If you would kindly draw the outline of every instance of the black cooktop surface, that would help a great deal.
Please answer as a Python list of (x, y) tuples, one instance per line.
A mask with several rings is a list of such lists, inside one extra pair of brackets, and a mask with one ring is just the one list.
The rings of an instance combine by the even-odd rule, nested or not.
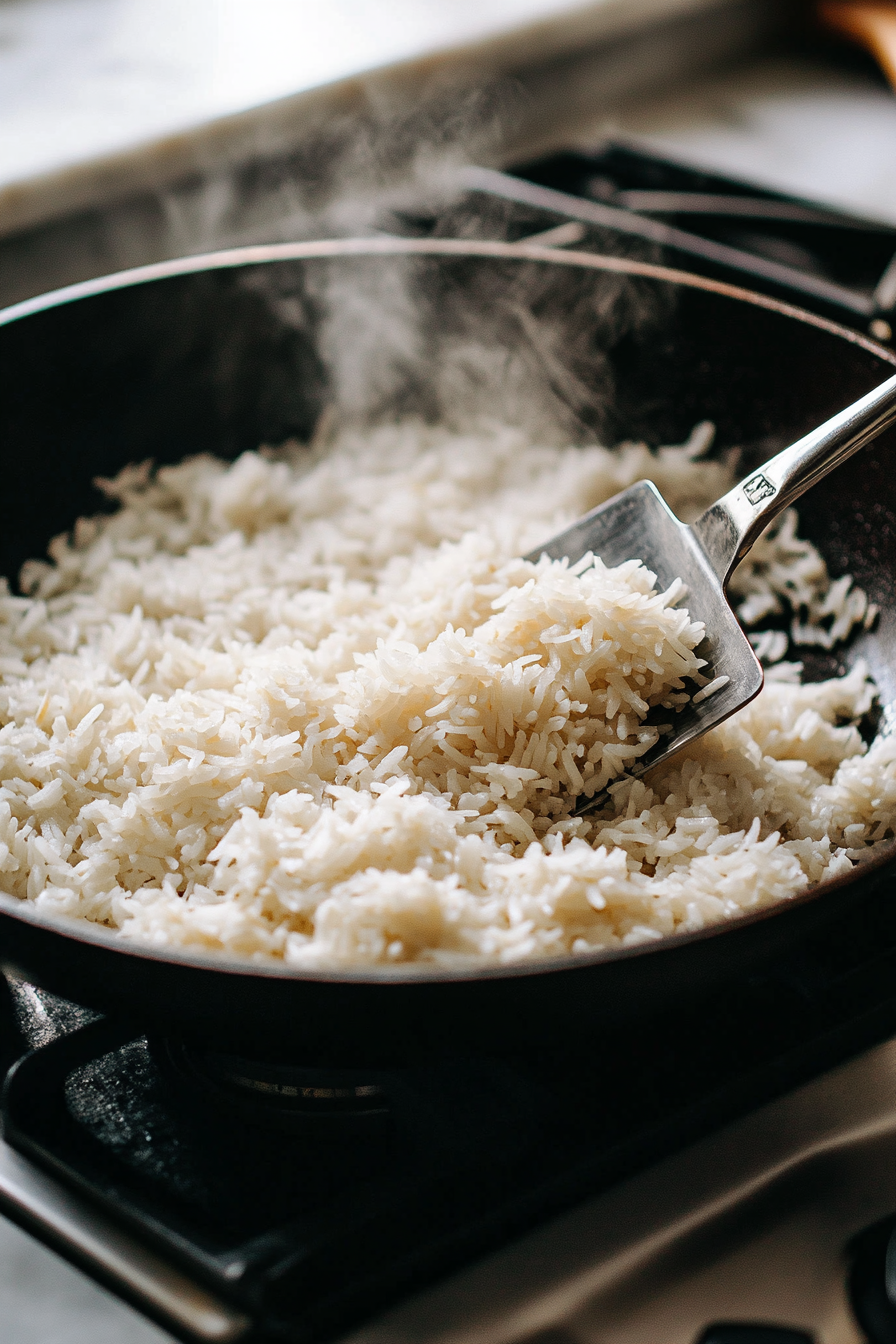
[(3, 1001), (0, 1031), (9, 1068), (3, 1104), (4, 1137), (11, 1145), (99, 1204), (167, 1258), (251, 1316), (265, 1339), (313, 1340), (335, 1336), (427, 1282), (446, 1273), (896, 1031), (896, 903), (882, 902), (806, 946), (801, 956), (748, 981), (734, 981), (723, 997), (697, 1008), (671, 1009), (662, 1021), (608, 1036), (598, 1047), (577, 1048), (575, 1023), (557, 1023), (557, 1050), (543, 1056), (437, 1058), (389, 1072), (289, 1068), (240, 1060), (143, 1035), (139, 1026), (101, 1019), (13, 980)]
[(517, 165), (506, 173), (473, 167), (460, 175), (463, 190), (447, 205), (394, 214), (380, 222), (388, 231), (426, 235), (499, 237), (512, 241), (548, 233), (544, 240), (657, 261), (774, 295), (871, 334), (881, 341), (891, 341), (896, 320), (896, 227), (665, 159), (643, 146), (609, 141), (590, 152), (578, 148)]

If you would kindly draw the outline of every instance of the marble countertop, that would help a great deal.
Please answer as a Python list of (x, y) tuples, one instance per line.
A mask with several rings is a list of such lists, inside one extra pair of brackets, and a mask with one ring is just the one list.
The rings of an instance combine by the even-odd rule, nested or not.
[(344, 104), (349, 84), (364, 79), (370, 96), (398, 70), (422, 84), (481, 71), (495, 72), (563, 53), (671, 15), (722, 6), (727, 0), (102, 0), (100, 0), (6, 0), (0, 6), (0, 232), (7, 233), (94, 203), (106, 194), (165, 180), (227, 154), (252, 155), (262, 132), (287, 137), (308, 111)]
[[(0, 2), (0, 235), (8, 238), (107, 204), (196, 174), (212, 174), (292, 146), (310, 123), (401, 97), (408, 101), (439, 82), (493, 76), (612, 41), (670, 18), (737, 8), (737, 0), (374, 0), (26, 0)], [(598, 98), (589, 117), (587, 86), (575, 139), (587, 143), (616, 132), (650, 142), (668, 154), (892, 221), (896, 220), (896, 98), (871, 76), (794, 58), (757, 60), (748, 52), (740, 70), (727, 67), (711, 78), (688, 78), (672, 93), (660, 83), (654, 95), (608, 110)], [(141, 259), (127, 251), (100, 262), (100, 270)], [(147, 260), (179, 248), (169, 242), (147, 248)], [(204, 246), (193, 225), (180, 250)], [(48, 283), (70, 278), (47, 266)], [(6, 282), (3, 298), (19, 296)], [(71, 267), (75, 279), (87, 265)]]
[[(664, 154), (891, 223), (896, 223), (896, 95), (870, 72), (840, 68), (815, 59), (781, 56), (749, 61), (739, 69), (726, 71), (628, 113), (615, 124), (619, 132), (646, 141)], [(605, 122), (579, 133), (584, 144), (605, 130)]]
[[(454, 70), (503, 70), (617, 35), (662, 16), (720, 8), (726, 0), (261, 0), (0, 0), (0, 235), (0, 282), (8, 301), (68, 281), (197, 246), (198, 226), (177, 225), (194, 206), (168, 201), (165, 234), (134, 207), (116, 219), (73, 225), (72, 213), (218, 158), (251, 154), (253, 146), (291, 133), (310, 109), (325, 116), (361, 78), (374, 100), (397, 68), (408, 71), (420, 84)], [(687, 76), (674, 93), (661, 86), (625, 109), (588, 111), (587, 91), (573, 139), (586, 146), (610, 133), (633, 137), (681, 159), (896, 222), (896, 98), (869, 73), (848, 72), (810, 59), (753, 56), (708, 78)], [(0, 1218), (0, 1310), (3, 1344), (160, 1344), (168, 1337)], [(199, 192), (194, 213), (210, 220), (214, 200)], [(22, 231), (44, 227), (43, 241)]]

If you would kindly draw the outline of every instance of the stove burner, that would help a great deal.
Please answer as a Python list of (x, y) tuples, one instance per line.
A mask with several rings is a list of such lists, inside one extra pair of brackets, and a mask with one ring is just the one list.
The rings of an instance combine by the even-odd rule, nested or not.
[(391, 1124), (390, 1094), (383, 1081), (371, 1076), (370, 1070), (346, 1070), (259, 1061), (193, 1046), (181, 1041), (168, 1039), (154, 1044), (151, 1050), (160, 1068), (183, 1094), (185, 1088), (193, 1100), (219, 1114), (223, 1107), (233, 1115), (277, 1130), (343, 1133), (347, 1130), (380, 1131)]
[[(838, 211), (771, 190), (667, 160), (640, 146), (609, 140), (592, 150), (565, 150), (501, 171), (479, 167), (466, 168), (457, 176), (462, 195), (438, 211), (422, 204), (415, 210), (397, 210), (379, 220), (385, 230), (421, 236), (479, 236), (543, 242), (553, 246), (575, 245), (668, 263), (784, 298), (891, 343), (896, 311), (896, 229), (891, 225)], [(578, 225), (580, 232), (571, 236), (570, 225)]]

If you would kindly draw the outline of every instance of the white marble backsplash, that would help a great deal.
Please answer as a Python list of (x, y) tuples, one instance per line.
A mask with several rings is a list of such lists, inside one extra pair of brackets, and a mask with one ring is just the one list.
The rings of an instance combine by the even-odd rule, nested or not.
[(622, 132), (641, 138), (664, 154), (891, 223), (896, 223), (896, 95), (870, 72), (840, 69), (811, 58), (778, 57), (750, 61), (741, 68), (698, 82), (649, 106), (632, 110), (617, 123)]
[(676, 14), (724, 8), (731, 0), (6, 0), (0, 4), (0, 234), (27, 227), (69, 210), (95, 205), (107, 193), (164, 184), (181, 173), (228, 159), (252, 157), (256, 144), (298, 137), (308, 119), (343, 113), (347, 107), (418, 96), (434, 84), (495, 75), (521, 64), (542, 61)]

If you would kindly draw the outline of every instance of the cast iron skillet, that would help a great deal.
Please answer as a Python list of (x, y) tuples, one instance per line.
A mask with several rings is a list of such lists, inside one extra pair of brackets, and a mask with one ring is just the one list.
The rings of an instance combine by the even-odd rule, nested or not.
[[(380, 239), (260, 247), (165, 263), (72, 287), (0, 312), (0, 418), (3, 464), (2, 567), (13, 583), (23, 559), (42, 555), (50, 538), (102, 504), (90, 481), (150, 455), (162, 463), (202, 450), (225, 456), (310, 433), (322, 408), (335, 398), (370, 420), (411, 412), (428, 416), (456, 414), (457, 382), (444, 379), (447, 363), (476, 339), (480, 356), (467, 360), (466, 389), (498, 409), (547, 368), (544, 396), (571, 432), (679, 443), (698, 419), (715, 419), (722, 447), (738, 444), (759, 461), (890, 375), (894, 354), (847, 330), (762, 296), (646, 263), (504, 243)], [(640, 947), (567, 960), (449, 974), (406, 969), (311, 974), (145, 949), (119, 941), (108, 930), (36, 917), (23, 902), (0, 896), (0, 963), (57, 994), (191, 1038), (247, 1054), (358, 1061), (447, 1048), (523, 1049), (580, 1039), (657, 1008), (667, 1013), (797, 947), (815, 930), (852, 909), (860, 921), (894, 896), (894, 859), (882, 851), (847, 877), (734, 923)], [(882, 607), (879, 624), (848, 647), (843, 659), (867, 658), (880, 686), (885, 711), (896, 703), (896, 464), (891, 433), (830, 476), (800, 503), (804, 532), (819, 544), (835, 575), (848, 569)], [(358, 385), (332, 363), (335, 338), (366, 348), (375, 368)], [(418, 306), (417, 359), (383, 319), (413, 291)]]

